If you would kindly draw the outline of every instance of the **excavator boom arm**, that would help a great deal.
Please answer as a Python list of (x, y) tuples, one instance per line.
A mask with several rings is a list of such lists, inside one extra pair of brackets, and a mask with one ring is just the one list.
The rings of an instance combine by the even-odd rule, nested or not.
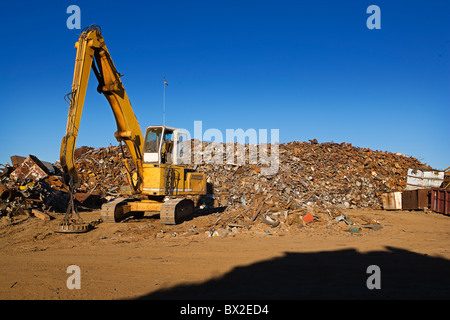
[(72, 88), (70, 95), (70, 104), (67, 122), (66, 133), (61, 143), (60, 160), (64, 172), (69, 175), (71, 188), (79, 187), (79, 178), (75, 166), (74, 153), (90, 72), (92, 68), (99, 83), (97, 91), (104, 94), (110, 105), (116, 121), (117, 129), (115, 136), (119, 142), (124, 142), (129, 150), (137, 171), (137, 181), (130, 181), (132, 189), (136, 193), (140, 192), (142, 187), (142, 176), (143, 172), (142, 165), (143, 136), (140, 127), (122, 83), (106, 46), (98, 26), (94, 25), (84, 29), (75, 47), (77, 50)]

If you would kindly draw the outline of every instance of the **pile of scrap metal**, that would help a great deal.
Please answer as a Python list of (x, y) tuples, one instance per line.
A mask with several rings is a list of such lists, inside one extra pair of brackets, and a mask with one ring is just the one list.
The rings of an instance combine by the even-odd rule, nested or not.
[[(27, 157), (17, 156), (11, 156), (12, 164), (0, 165), (0, 216), (6, 215), (11, 216), (35, 209), (45, 212), (65, 213), (68, 207), (70, 198), (69, 187), (65, 184), (64, 175), (58, 161), (54, 164), (42, 161), (32, 154)], [(122, 160), (122, 149), (118, 146), (113, 146), (96, 149), (84, 146), (76, 149), (74, 154), (77, 168), (81, 180), (81, 184), (74, 196), (75, 203), (79, 209), (93, 209), (100, 208), (102, 204), (113, 198), (125, 194), (120, 189), (127, 184), (126, 173)]]
[[(249, 162), (249, 144), (239, 147), (235, 143), (236, 159), (243, 153), (245, 159), (244, 163), (227, 163), (226, 154), (217, 154), (218, 147), (203, 141), (200, 148), (192, 147), (190, 167), (207, 174), (208, 196), (201, 198), (200, 208), (225, 208), (229, 212), (233, 211), (248, 217), (252, 221), (273, 212), (287, 211), (288, 214), (297, 210), (313, 207), (323, 210), (334, 208), (339, 209), (362, 208), (383, 208), (383, 194), (407, 190), (408, 173), (413, 167), (431, 171), (431, 167), (412, 157), (408, 157), (401, 154), (356, 147), (348, 143), (319, 142), (314, 139), (309, 142), (293, 142), (278, 145), (276, 151), (277, 170), (271, 174), (262, 174), (263, 165), (258, 157), (256, 162)], [(25, 157), (12, 156), (13, 166), (5, 166), (0, 174), (0, 213), (4, 214), (36, 207), (44, 211), (65, 212), (70, 198), (58, 163), (54, 164), (45, 163), (33, 156)], [(127, 155), (127, 149), (122, 150), (119, 145), (102, 148), (82, 147), (75, 150), (75, 163), (82, 183), (74, 195), (79, 206), (91, 208), (95, 207), (99, 208), (104, 202), (126, 194), (127, 175), (123, 160)], [(226, 150), (226, 144), (221, 144), (222, 150)]]
[[(224, 213), (229, 215), (229, 221), (224, 218), (220, 220), (242, 225), (246, 221), (266, 220), (267, 215), (278, 217), (278, 221), (287, 223), (311, 221), (307, 217), (312, 214), (315, 220), (320, 217), (324, 221), (341, 215), (344, 209), (366, 208), (375, 209), (391, 209), (390, 203), (395, 200), (408, 197), (409, 201), (404, 201), (407, 210), (423, 208), (422, 193), (415, 184), (418, 180), (423, 183), (433, 182), (430, 186), (447, 185), (441, 172), (413, 157), (402, 154), (357, 147), (347, 143), (319, 142), (314, 139), (309, 142), (292, 142), (279, 145), (279, 164), (277, 172), (271, 175), (263, 175), (261, 171), (264, 165), (258, 161), (253, 163), (246, 162), (240, 165), (228, 163), (225, 155), (219, 152), (228, 148), (227, 144), (215, 144), (203, 142), (201, 148), (192, 147), (194, 154), (192, 158), (203, 159), (203, 163), (196, 163), (192, 166), (200, 172), (206, 173), (211, 192), (209, 196), (209, 205), (226, 208)], [(445, 196), (449, 205), (439, 207), (446, 208), (450, 207), (450, 196), (438, 194), (435, 202), (440, 203)], [(249, 145), (239, 151), (245, 156), (250, 154)], [(430, 207), (429, 196), (425, 207)], [(444, 212), (448, 209), (442, 209), (436, 212)], [(429, 174), (431, 179), (424, 179)], [(403, 209), (401, 204), (396, 209)], [(385, 198), (393, 196), (397, 198)]]
[(66, 212), (70, 197), (68, 193), (68, 188), (63, 179), (62, 173), (58, 167), (48, 162), (41, 161), (36, 156), (30, 155), (27, 157), (15, 156), (11, 156), (12, 165), (8, 164), (0, 166), (0, 216), (6, 215), (10, 217), (14, 215), (29, 213), (33, 210), (38, 210), (44, 212)]
[(55, 166), (47, 162), (43, 162), (33, 155), (27, 157), (15, 156), (11, 156), (12, 166), (8, 164), (4, 165), (0, 173), (0, 215), (6, 215), (10, 216), (34, 209), (38, 209), (42, 211), (47, 211), (62, 212), (66, 210), (69, 197), (67, 193), (67, 187), (63, 182), (59, 169)]
[[(258, 199), (263, 196), (266, 207), (273, 206), (281, 208), (293, 208), (307, 204), (316, 206), (322, 209), (335, 206), (341, 209), (358, 208), (382, 209), (382, 193), (405, 190), (407, 183), (407, 173), (409, 168), (431, 168), (413, 157), (408, 157), (401, 154), (356, 147), (348, 143), (319, 142), (314, 139), (309, 142), (292, 142), (279, 145), (279, 168), (273, 175), (263, 175), (261, 171), (263, 165), (259, 163), (229, 164), (225, 160), (220, 164), (205, 157), (210, 157), (210, 144), (203, 142), (203, 164), (193, 164), (196, 170), (207, 173), (208, 181), (213, 187), (215, 201), (217, 205), (250, 210), (258, 204)], [(249, 154), (249, 148), (247, 144), (242, 151), (244, 155)]]
[[(82, 193), (91, 194), (97, 194), (108, 199), (114, 197), (120, 196), (124, 194), (123, 187), (127, 186), (127, 173), (123, 161), (122, 149), (120, 146), (112, 146), (99, 148), (95, 148), (83, 146), (75, 150), (74, 156), (78, 174), (81, 180), (81, 184), (77, 191)], [(125, 152), (125, 158), (129, 159), (130, 156), (127, 148), (123, 148), (123, 152)], [(133, 162), (129, 160), (128, 164), (131, 169), (135, 168)]]

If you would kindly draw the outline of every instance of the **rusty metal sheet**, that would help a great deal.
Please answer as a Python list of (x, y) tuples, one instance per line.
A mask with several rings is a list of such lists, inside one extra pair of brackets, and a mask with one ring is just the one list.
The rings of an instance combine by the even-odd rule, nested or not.
[(384, 193), (382, 194), (382, 198), (383, 208), (386, 210), (401, 210), (402, 208), (402, 192), (391, 192), (389, 193)]
[(13, 171), (10, 176), (14, 179), (26, 179), (28, 178), (34, 180), (45, 178), (49, 173), (45, 166), (41, 163), (39, 159), (34, 156), (29, 155), (21, 164), (18, 168)]
[(10, 157), (13, 167), (17, 168), (18, 167), (21, 165), (26, 158), (26, 157), (15, 155)]

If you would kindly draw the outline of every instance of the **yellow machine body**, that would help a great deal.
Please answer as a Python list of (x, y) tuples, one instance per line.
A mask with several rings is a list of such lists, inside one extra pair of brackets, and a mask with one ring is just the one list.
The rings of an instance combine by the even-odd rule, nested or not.
[(66, 134), (62, 140), (61, 145), (60, 159), (63, 170), (68, 176), (71, 189), (77, 188), (80, 182), (75, 166), (74, 153), (91, 67), (99, 83), (97, 89), (99, 93), (104, 95), (110, 105), (116, 121), (117, 129), (114, 135), (120, 143), (124, 142), (130, 153), (134, 166), (133, 170), (129, 167), (127, 159), (123, 160), (128, 173), (128, 178), (133, 198), (120, 198), (105, 204), (102, 208), (102, 216), (105, 221), (118, 222), (133, 213), (141, 214), (147, 212), (160, 212), (162, 221), (169, 224), (178, 223), (184, 218), (192, 215), (194, 211), (193, 201), (185, 197), (206, 194), (206, 175), (185, 168), (183, 164), (183, 151), (182, 144), (190, 143), (187, 139), (187, 135), (182, 130), (165, 126), (151, 126), (146, 128), (145, 139), (143, 135), (121, 80), (122, 75), (118, 73), (107, 48), (99, 26), (93, 25), (84, 29), (75, 45), (77, 50), (72, 88), (69, 95), (70, 104), (66, 130)]
[[(183, 166), (160, 164), (143, 164), (143, 173), (144, 179), (143, 183), (142, 194), (152, 196), (179, 195), (191, 195), (206, 194), (206, 180), (204, 174), (193, 172), (186, 172)], [(173, 170), (174, 183), (167, 189), (167, 173), (169, 169)]]

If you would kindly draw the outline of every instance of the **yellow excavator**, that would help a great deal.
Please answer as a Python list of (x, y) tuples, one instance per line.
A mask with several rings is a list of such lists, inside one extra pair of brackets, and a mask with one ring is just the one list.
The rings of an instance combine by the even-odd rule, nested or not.
[[(103, 221), (112, 222), (118, 222), (132, 216), (141, 216), (147, 212), (159, 212), (162, 224), (178, 224), (194, 214), (194, 202), (191, 197), (206, 195), (207, 186), (205, 175), (186, 168), (183, 160), (190, 148), (187, 132), (179, 129), (165, 126), (150, 126), (146, 128), (144, 137), (120, 78), (122, 75), (117, 72), (102, 35), (100, 27), (95, 24), (83, 29), (75, 48), (77, 49), (72, 89), (67, 96), (70, 105), (67, 122), (66, 133), (61, 143), (60, 162), (68, 182), (72, 194), (79, 187), (80, 182), (75, 165), (74, 152), (91, 68), (98, 81), (97, 91), (105, 96), (110, 105), (116, 121), (117, 129), (114, 135), (122, 147), (122, 142), (126, 145), (134, 165), (129, 165), (128, 160), (125, 156), (123, 161), (128, 174), (129, 191), (126, 197), (118, 198), (104, 204), (101, 209), (101, 216)], [(68, 228), (70, 207), (62, 230), (74, 230)], [(73, 195), (71, 195), (71, 205), (73, 214)]]

